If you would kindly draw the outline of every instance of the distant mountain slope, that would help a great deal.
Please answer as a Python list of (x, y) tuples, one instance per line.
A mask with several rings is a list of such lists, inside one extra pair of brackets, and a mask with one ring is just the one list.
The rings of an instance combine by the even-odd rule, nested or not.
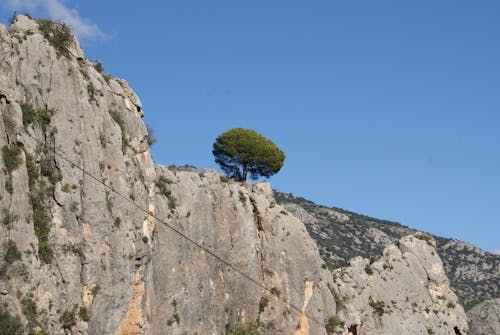
[[(275, 190), (274, 195), (278, 203), (282, 205), (304, 223), (311, 236), (316, 240), (322, 257), (330, 266), (335, 267), (346, 265), (349, 259), (356, 256), (368, 257), (379, 255), (387, 244), (397, 242), (401, 237), (417, 231), (398, 223), (377, 219), (347, 211), (343, 209), (318, 205), (303, 198), (280, 192)], [(466, 309), (486, 299), (500, 297), (500, 256), (486, 252), (465, 242), (431, 235), (436, 240), (438, 252), (444, 264), (447, 275), (453, 287), (459, 295)]]

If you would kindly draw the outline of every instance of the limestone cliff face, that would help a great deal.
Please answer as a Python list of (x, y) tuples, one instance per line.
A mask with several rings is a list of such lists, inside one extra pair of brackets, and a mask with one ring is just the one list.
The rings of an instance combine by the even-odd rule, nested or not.
[[(300, 221), (275, 202), (269, 184), (240, 184), (210, 170), (154, 168), (149, 149), (147, 129), (142, 121), (141, 102), (125, 81), (102, 75), (84, 56), (75, 39), (65, 34), (64, 27), (20, 16), (9, 29), (0, 25), (0, 145), (0, 216), (0, 321), (9, 323), (10, 334), (240, 334), (254, 326), (265, 334), (421, 334), (425, 326), (447, 329), (435, 334), (455, 334), (447, 330), (455, 326), (465, 335), (465, 317), (447, 283), (434, 249), (408, 239), (382, 256), (393, 268), (385, 269), (380, 259), (371, 265), (375, 274), (362, 274), (367, 260), (355, 259), (351, 266), (331, 273), (321, 259), (317, 247)], [(369, 308), (371, 302), (391, 304), (394, 298), (404, 325), (416, 326), (405, 331), (389, 316), (374, 316)], [(383, 293), (392, 289), (402, 293), (387, 300)], [(409, 295), (397, 280), (402, 272)], [(457, 304), (443, 314), (444, 304)]]
[[(141, 119), (142, 114), (140, 101), (124, 80), (105, 79), (85, 57), (72, 36), (66, 46), (67, 55), (60, 55), (42, 33), (37, 22), (21, 15), (10, 29), (0, 26), (0, 97), (1, 101), (0, 142), (2, 153), (0, 180), (0, 195), (2, 256), (8, 251), (15, 256), (8, 261), (2, 257), (3, 267), (1, 284), (2, 300), (12, 313), (21, 315), (28, 328), (51, 334), (63, 334), (64, 328), (75, 333), (115, 334), (136, 293), (135, 288), (142, 283), (145, 263), (135, 261), (150, 253), (151, 244), (142, 240), (150, 234), (147, 215), (90, 176), (94, 176), (143, 207), (148, 208), (152, 198), (148, 193), (155, 176), (146, 136), (147, 130)], [(60, 26), (51, 26), (51, 32), (57, 32)]]
[(418, 234), (403, 237), (397, 245), (391, 245), (384, 249), (382, 255), (369, 260), (359, 257), (353, 258), (350, 262), (350, 266), (334, 271), (335, 287), (338, 297), (338, 315), (350, 325), (356, 325), (358, 334), (466, 334), (468, 328), (465, 313), (456, 296), (451, 290), (441, 261), (435, 250), (435, 241), (427, 235)]
[(488, 299), (475, 306), (466, 313), (470, 321), (470, 335), (489, 335), (500, 334), (500, 299)]

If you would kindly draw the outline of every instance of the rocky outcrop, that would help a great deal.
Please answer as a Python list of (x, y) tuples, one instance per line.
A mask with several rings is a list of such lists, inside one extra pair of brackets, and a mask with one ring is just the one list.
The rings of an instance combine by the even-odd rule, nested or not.
[(495, 335), (500, 334), (500, 299), (488, 299), (478, 304), (468, 311), (467, 315), (469, 319), (470, 335)]
[[(239, 323), (260, 322), (272, 334), (326, 334), (323, 321), (336, 313), (329, 287), (333, 284), (329, 271), (322, 269), (318, 251), (301, 222), (275, 203), (269, 184), (245, 185), (229, 180), (215, 171), (203, 170), (195, 172), (170, 170), (159, 166), (157, 184), (158, 192), (155, 213), (166, 221), (156, 223), (155, 247), (153, 252), (150, 285), (152, 330), (154, 334), (164, 333), (219, 334)], [(177, 231), (190, 237), (196, 244), (212, 251), (231, 264), (223, 263), (205, 250), (180, 237)]]
[(368, 259), (357, 257), (351, 260), (349, 266), (334, 271), (335, 287), (338, 315), (346, 328), (350, 328), (353, 334), (467, 334), (467, 323), (465, 313), (456, 296), (451, 290), (440, 259), (434, 248), (434, 241), (426, 235), (412, 235), (401, 238), (397, 245), (391, 245), (385, 248), (381, 256)]
[[(86, 59), (72, 35), (63, 34), (64, 26), (20, 16), (9, 30), (0, 25), (0, 93), (2, 117), (0, 121), (0, 146), (2, 153), (0, 180), (0, 207), (3, 222), (0, 227), (3, 267), (1, 283), (2, 299), (12, 314), (20, 315), (26, 328), (48, 334), (61, 334), (70, 329), (75, 333), (113, 334), (130, 308), (144, 279), (143, 273), (146, 263), (135, 264), (137, 260), (150, 253), (151, 245), (142, 239), (149, 234), (146, 215), (124, 197), (145, 208), (151, 205), (150, 189), (156, 176), (147, 142), (147, 129), (141, 120), (142, 112), (140, 102), (125, 81), (105, 77)], [(16, 256), (6, 261), (9, 253)]]
[[(400, 273), (385, 269), (376, 260), (371, 266), (378, 272), (364, 278), (359, 267), (370, 261), (357, 259), (339, 275), (331, 272), (321, 259), (315, 243), (300, 220), (276, 203), (269, 184), (241, 184), (211, 170), (154, 168), (149, 149), (147, 129), (141, 119), (143, 113), (140, 101), (125, 81), (103, 75), (84, 56), (77, 42), (64, 26), (20, 15), (9, 29), (0, 25), (0, 148), (2, 152), (0, 180), (0, 267), (1, 321), (15, 334), (238, 334), (251, 329), (268, 334), (318, 335), (345, 332), (396, 334), (400, 329), (388, 316), (375, 318), (361, 302), (383, 301), (382, 288), (402, 290), (395, 279)], [(444, 302), (456, 303), (456, 297), (450, 292), (434, 251), (408, 238), (387, 255), (397, 271), (406, 270), (394, 258), (420, 274), (426, 272), (429, 276), (405, 277), (411, 293), (428, 295), (418, 302), (418, 308), (442, 311)], [(426, 320), (401, 307), (407, 326), (420, 322), (431, 327), (445, 324), (443, 320), (465, 332), (462, 310), (457, 304), (446, 315), (430, 316)], [(340, 213), (333, 216), (340, 221), (346, 218)], [(395, 300), (398, 306), (407, 306), (405, 301)], [(411, 329), (405, 334), (419, 334), (420, 325), (414, 333)], [(353, 279), (365, 288), (352, 286)]]
[[(353, 256), (361, 256), (367, 258), (380, 254), (385, 247), (396, 242), (405, 235), (416, 233), (418, 231), (394, 222), (377, 219), (347, 211), (339, 208), (331, 208), (315, 204), (305, 199), (276, 191), (274, 193), (278, 202), (293, 214), (303, 219), (308, 231), (318, 245), (322, 258), (332, 267), (345, 266)], [(486, 252), (467, 243), (451, 239), (433, 236), (436, 242), (437, 251), (442, 260), (453, 290), (458, 294), (462, 303), (468, 308), (485, 299), (498, 298), (500, 290), (500, 256)]]

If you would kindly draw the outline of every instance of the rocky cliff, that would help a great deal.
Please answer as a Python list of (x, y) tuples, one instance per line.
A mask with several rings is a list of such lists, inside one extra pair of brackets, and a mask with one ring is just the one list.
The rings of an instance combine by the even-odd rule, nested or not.
[[(0, 147), (2, 151), (0, 182), (0, 263), (0, 334), (374, 334), (397, 334), (408, 325), (405, 334), (432, 334), (465, 334), (467, 327), (463, 310), (450, 290), (440, 262), (433, 249), (415, 237), (406, 237), (370, 265), (371, 275), (365, 269), (370, 260), (354, 259), (350, 266), (332, 274), (320, 257), (318, 249), (301, 221), (276, 202), (268, 184), (240, 184), (210, 170), (154, 168), (149, 149), (147, 129), (141, 119), (143, 113), (140, 100), (124, 81), (103, 74), (83, 54), (76, 41), (65, 26), (20, 15), (9, 29), (0, 25)], [(385, 296), (389, 289), (399, 293)], [(398, 279), (404, 275), (404, 285)]]
[(488, 299), (476, 305), (467, 312), (467, 315), (470, 321), (470, 335), (477, 335), (500, 334), (500, 299)]
[[(397, 241), (403, 236), (418, 232), (398, 223), (377, 219), (347, 211), (339, 208), (331, 208), (315, 204), (305, 199), (275, 191), (276, 200), (304, 222), (309, 232), (318, 245), (323, 259), (332, 267), (344, 266), (352, 256), (360, 256), (369, 258), (378, 254), (387, 246)], [(500, 256), (486, 252), (467, 243), (452, 239), (434, 236), (436, 247), (439, 255), (443, 261), (446, 273), (455, 292), (459, 295), (461, 302), (469, 308), (486, 299), (498, 298), (500, 290)]]

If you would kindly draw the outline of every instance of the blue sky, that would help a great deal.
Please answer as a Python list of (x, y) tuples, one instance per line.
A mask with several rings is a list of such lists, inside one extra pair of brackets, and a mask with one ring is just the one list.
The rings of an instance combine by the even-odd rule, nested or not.
[(210, 151), (215, 136), (232, 127), (252, 128), (273, 140), (288, 155), (282, 171), (269, 180), (273, 187), (320, 203), (394, 221), (435, 234), (467, 241), (487, 250), (500, 249), (500, 1), (425, 0), (417, 1), (318, 1), (240, 1), (202, 0), (156, 1), (142, 5), (136, 1), (7, 0), (0, 7), (0, 21), (7, 22), (13, 10), (68, 22), (80, 37), (87, 57), (102, 61), (106, 72), (126, 79), (140, 96), (146, 113), (145, 120), (154, 128), (158, 143), (152, 148), (155, 161), (162, 164), (190, 164), (200, 167), (217, 168)]

